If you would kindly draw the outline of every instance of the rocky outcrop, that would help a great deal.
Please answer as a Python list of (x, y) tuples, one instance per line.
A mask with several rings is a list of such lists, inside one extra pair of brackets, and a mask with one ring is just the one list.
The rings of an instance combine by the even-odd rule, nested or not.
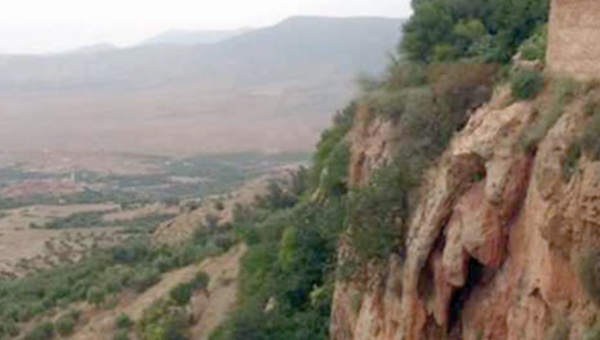
[[(332, 315), (331, 338), (340, 340), (351, 339), (537, 339), (551, 338), (560, 333), (570, 339), (579, 339), (595, 321), (596, 309), (584, 292), (575, 271), (581, 257), (587, 249), (600, 247), (600, 163), (582, 158), (573, 176), (565, 176), (564, 166), (569, 147), (585, 123), (583, 102), (575, 101), (567, 107), (566, 112), (541, 142), (535, 154), (527, 153), (522, 145), (522, 137), (541, 113), (536, 110), (540, 103), (522, 102), (510, 103), (508, 92), (498, 91), (491, 102), (475, 112), (464, 129), (456, 135), (450, 147), (424, 180), (420, 202), (409, 225), (406, 255), (402, 261), (398, 253), (391, 256), (385, 275), (369, 277), (366, 282), (339, 282), (336, 286)], [(368, 116), (364, 108), (352, 133), (351, 185), (365, 185), (373, 169), (387, 163), (401, 137), (401, 127)]]

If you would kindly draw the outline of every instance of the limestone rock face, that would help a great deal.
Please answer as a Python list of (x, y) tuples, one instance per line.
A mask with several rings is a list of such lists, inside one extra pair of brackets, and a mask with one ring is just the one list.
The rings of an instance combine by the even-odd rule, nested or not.
[[(563, 116), (542, 141), (536, 154), (526, 154), (521, 142), (523, 133), (531, 128), (537, 111), (532, 103), (520, 102), (507, 105), (502, 90), (486, 105), (475, 112), (464, 129), (456, 135), (450, 147), (424, 180), (420, 201), (409, 225), (406, 255), (403, 260), (394, 254), (384, 276), (370, 277), (367, 286), (351, 282), (338, 283), (335, 290), (331, 332), (332, 339), (390, 340), (395, 339), (550, 339), (563, 324), (570, 339), (579, 339), (594, 322), (595, 308), (584, 292), (576, 274), (578, 260), (587, 249), (600, 246), (600, 163), (582, 158), (577, 170), (571, 177), (564, 176), (563, 167), (568, 147), (584, 123), (580, 102), (570, 104)], [(372, 170), (388, 162), (401, 136), (401, 128), (377, 119), (367, 119), (359, 117), (352, 136), (351, 185), (360, 186), (366, 183)]]

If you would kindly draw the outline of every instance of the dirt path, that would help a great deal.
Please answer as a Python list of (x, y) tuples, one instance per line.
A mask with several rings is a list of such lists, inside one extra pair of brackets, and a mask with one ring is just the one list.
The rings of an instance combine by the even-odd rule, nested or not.
[(206, 259), (200, 265), (192, 265), (163, 275), (163, 279), (156, 285), (142, 294), (132, 297), (125, 296), (117, 307), (108, 311), (101, 311), (91, 316), (86, 324), (73, 335), (71, 339), (84, 340), (107, 340), (112, 339), (114, 332), (114, 323), (117, 316), (122, 313), (128, 314), (136, 323), (142, 316), (143, 311), (160, 298), (167, 296), (172, 288), (181, 283), (190, 281), (200, 269), (205, 271), (211, 278), (208, 290), (209, 294), (199, 293), (192, 300), (191, 305), (194, 315), (198, 315), (196, 324), (191, 329), (192, 339), (206, 339), (210, 334), (225, 318), (235, 302), (240, 260), (247, 249), (243, 244), (234, 248), (227, 253), (218, 257)]

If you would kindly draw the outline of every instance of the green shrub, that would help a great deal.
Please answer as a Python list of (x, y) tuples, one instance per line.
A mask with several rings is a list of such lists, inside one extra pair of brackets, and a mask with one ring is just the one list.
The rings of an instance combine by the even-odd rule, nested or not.
[(87, 295), (87, 301), (92, 304), (98, 307), (99, 306), (103, 303), (105, 302), (106, 296), (106, 291), (101, 288), (97, 287), (93, 287), (88, 290)]
[(362, 102), (369, 107), (372, 114), (390, 119), (396, 119), (402, 116), (405, 109), (404, 100), (407, 94), (402, 90), (381, 88), (365, 94)]
[(191, 283), (181, 283), (172, 289), (169, 294), (170, 297), (177, 305), (182, 306), (186, 305), (190, 302), (194, 289)]
[(161, 255), (153, 262), (153, 266), (160, 272), (163, 273), (172, 269), (175, 268), (176, 264), (173, 259), (174, 258), (165, 255)]
[(142, 340), (186, 340), (185, 331), (189, 325), (189, 318), (183, 309), (170, 306), (165, 300), (159, 300), (144, 311), (141, 319), (138, 324), (138, 332)]
[(14, 321), (10, 320), (0, 320), (0, 339), (3, 339), (17, 336), (20, 334), (20, 330), (18, 326)]
[(203, 271), (199, 271), (195, 276), (191, 283), (193, 287), (193, 289), (198, 290), (205, 290), (208, 288), (210, 280), (210, 276), (205, 272)]
[(317, 145), (317, 149), (313, 156), (313, 165), (311, 172), (310, 180), (312, 188), (316, 188), (319, 187), (323, 171), (326, 167), (331, 154), (342, 141), (352, 126), (358, 108), (358, 104), (355, 102), (351, 102), (344, 110), (340, 111), (335, 115), (333, 127), (323, 132), (320, 140)]
[(218, 200), (214, 202), (214, 208), (218, 211), (223, 211), (225, 208), (225, 206), (223, 202), (219, 200)]
[(348, 172), (350, 163), (350, 151), (349, 147), (345, 141), (341, 141), (332, 151), (329, 157), (326, 161), (325, 171), (322, 174), (320, 182), (320, 188), (326, 192), (328, 196), (341, 196), (347, 193)]
[(546, 56), (547, 44), (547, 25), (541, 25), (532, 36), (527, 39), (520, 47), (519, 49), (521, 56), (524, 60), (535, 61), (533, 60), (545, 61)]
[(235, 233), (231, 232), (229, 233), (221, 233), (212, 237), (212, 241), (215, 246), (223, 250), (223, 251), (227, 251), (237, 244), (238, 241), (236, 236)]
[[(372, 260), (385, 261), (392, 252), (402, 253), (402, 249), (404, 245), (405, 225), (409, 215), (409, 194), (418, 184), (419, 178), (413, 176), (421, 172), (411, 169), (410, 159), (399, 159), (396, 163), (376, 171), (367, 187), (356, 192), (350, 197), (350, 204), (348, 217), (349, 227), (348, 235), (352, 248), (356, 253), (360, 262), (364, 264)], [(418, 169), (421, 165), (415, 165)]]
[(25, 340), (49, 340), (54, 338), (55, 333), (55, 329), (53, 324), (49, 322), (45, 322), (45, 323), (35, 326), (32, 331), (31, 331), (25, 336)]
[(563, 77), (561, 78), (555, 79), (552, 81), (553, 101), (553, 105), (558, 105), (563, 107), (570, 103), (581, 91), (582, 85), (572, 78), (568, 77)]
[[(567, 104), (571, 102), (580, 90), (580, 85), (570, 78), (562, 78), (552, 81), (552, 99), (550, 109), (543, 110), (532, 128), (527, 130), (522, 138), (522, 144), (525, 150), (531, 153), (535, 151), (540, 142), (545, 138), (547, 134), (563, 115)], [(569, 152), (578, 151), (576, 148)], [(575, 156), (575, 154), (571, 154), (568, 156)]]
[(73, 332), (76, 322), (74, 318), (70, 315), (66, 315), (62, 316), (57, 320), (55, 324), (57, 332), (62, 336), (66, 336), (71, 334)]
[(573, 174), (577, 171), (578, 163), (581, 157), (582, 153), (580, 143), (576, 142), (569, 146), (565, 159), (563, 163), (563, 177), (566, 181), (570, 180)]
[(131, 280), (131, 284), (134, 289), (139, 293), (143, 292), (157, 283), (160, 279), (160, 272), (156, 268), (150, 267), (144, 267), (135, 272)]
[(126, 330), (131, 328), (134, 324), (133, 320), (126, 314), (122, 313), (116, 318), (115, 323), (115, 328), (117, 329)]
[(363, 300), (363, 294), (359, 291), (353, 291), (350, 298), (351, 306), (351, 308), (354, 313), (357, 314), (361, 311), (360, 310)]
[(475, 59), (487, 62), (493, 61), (508, 62), (522, 43), (536, 32), (540, 31), (539, 27), (547, 22), (549, 0), (531, 0), (509, 1), (500, 0), (480, 1), (446, 0), (422, 1), (412, 1), (413, 15), (405, 25), (401, 51), (412, 61), (429, 63), (437, 60), (440, 56), (449, 56), (453, 59)]
[(544, 84), (544, 77), (540, 72), (528, 70), (517, 70), (511, 74), (510, 81), (511, 88), (513, 95), (516, 99), (523, 100), (528, 100), (534, 98), (537, 94), (543, 90)]

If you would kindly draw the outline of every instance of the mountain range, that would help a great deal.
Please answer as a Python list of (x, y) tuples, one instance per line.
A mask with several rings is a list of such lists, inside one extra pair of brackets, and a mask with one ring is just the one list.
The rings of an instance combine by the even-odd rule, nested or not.
[(172, 30), (166, 31), (142, 41), (139, 45), (154, 45), (158, 44), (190, 46), (204, 44), (214, 44), (241, 34), (251, 31), (251, 29), (240, 29), (236, 30), (209, 30), (205, 31), (185, 30)]
[[(150, 39), (134, 47), (121, 49), (105, 45), (93, 46), (68, 53), (38, 56), (24, 55), (0, 55), (0, 142), (6, 150), (15, 150), (47, 148), (54, 150), (89, 148), (116, 151), (195, 153), (266, 149), (298, 150), (311, 148), (322, 128), (327, 125), (332, 113), (353, 94), (354, 82), (359, 73), (376, 74), (382, 72), (389, 53), (395, 51), (402, 22), (398, 19), (370, 18), (293, 17), (271, 27), (238, 32), (168, 33)], [(25, 141), (22, 136), (26, 134), (36, 136)]]

